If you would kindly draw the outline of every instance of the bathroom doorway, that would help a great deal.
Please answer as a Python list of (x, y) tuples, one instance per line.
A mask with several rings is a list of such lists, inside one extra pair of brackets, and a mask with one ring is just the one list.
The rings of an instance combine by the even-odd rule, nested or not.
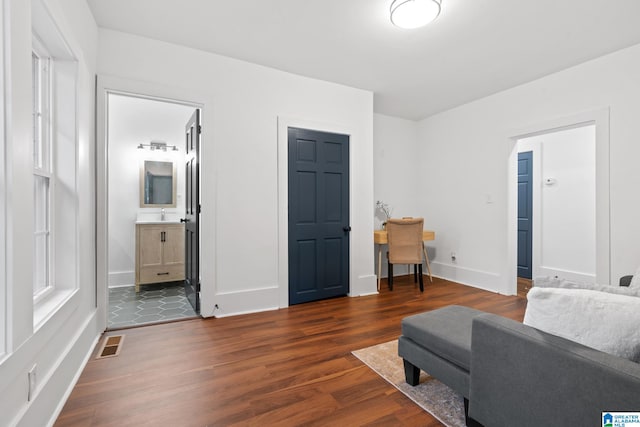
[(185, 124), (198, 108), (191, 105), (129, 94), (108, 92), (106, 110), (107, 202), (107, 288), (108, 298), (107, 329), (116, 329), (196, 317), (197, 313), (186, 298), (184, 284), (184, 225), (179, 221), (185, 217)]

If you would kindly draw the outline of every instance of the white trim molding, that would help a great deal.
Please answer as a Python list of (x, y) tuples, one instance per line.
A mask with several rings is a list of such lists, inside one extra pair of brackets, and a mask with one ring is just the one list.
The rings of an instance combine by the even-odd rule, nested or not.
[[(350, 236), (349, 285), (349, 296), (359, 296), (377, 293), (376, 274), (357, 274), (363, 269), (356, 254), (359, 248), (367, 248), (370, 255), (371, 271), (373, 267), (373, 245), (372, 228), (367, 230), (362, 227), (354, 227), (353, 224), (360, 223), (357, 194), (357, 187), (353, 182), (357, 182), (359, 170), (356, 162), (355, 149), (358, 143), (356, 132), (348, 126), (279, 115), (277, 120), (278, 132), (277, 142), (278, 160), (278, 272), (279, 304), (280, 308), (289, 306), (288, 243), (288, 128), (293, 127), (349, 135), (350, 165), (350, 180), (349, 185), (350, 197), (350, 222), (352, 226), (352, 231)], [(374, 217), (369, 210), (368, 217)]]
[(554, 131), (574, 128), (588, 124), (594, 124), (596, 135), (596, 266), (595, 282), (601, 284), (608, 284), (613, 283), (611, 276), (610, 234), (610, 141), (609, 137), (610, 115), (610, 108), (606, 107), (554, 119), (514, 130), (508, 133), (505, 139), (507, 143), (508, 172), (507, 183), (508, 188), (507, 219), (508, 228), (507, 237), (507, 260), (505, 278), (503, 285), (504, 292), (509, 295), (515, 295), (517, 291), (517, 218), (516, 208), (517, 200), (517, 139), (548, 133)]

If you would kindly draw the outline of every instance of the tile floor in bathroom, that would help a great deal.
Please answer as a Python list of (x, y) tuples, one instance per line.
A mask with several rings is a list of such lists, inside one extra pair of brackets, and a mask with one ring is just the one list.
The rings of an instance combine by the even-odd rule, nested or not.
[(182, 282), (169, 282), (149, 285), (141, 285), (140, 290), (136, 295), (134, 286), (114, 288), (109, 288), (109, 310), (108, 329), (114, 329), (180, 319), (198, 317), (186, 297)]

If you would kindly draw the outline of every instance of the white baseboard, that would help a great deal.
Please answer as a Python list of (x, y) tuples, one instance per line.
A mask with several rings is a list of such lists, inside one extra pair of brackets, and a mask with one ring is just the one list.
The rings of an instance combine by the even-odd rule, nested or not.
[(377, 288), (377, 275), (363, 275), (365, 276), (360, 276), (354, 281), (350, 285), (350, 289), (349, 296), (353, 297), (360, 296), (372, 295), (378, 293)]
[(49, 375), (38, 379), (41, 385), (37, 389), (35, 396), (26, 409), (19, 417), (16, 426), (32, 426), (39, 425), (53, 426), (78, 380), (85, 366), (91, 355), (100, 336), (97, 332), (95, 311), (86, 320), (82, 326), (70, 341), (65, 350), (55, 361), (54, 368), (48, 371)]
[(113, 286), (109, 286), (108, 289), (117, 289), (131, 287), (135, 287), (135, 284), (122, 284), (124, 285)]
[(497, 273), (484, 271), (462, 267), (457, 265), (444, 263), (434, 261), (430, 263), (433, 275), (441, 278), (473, 287), (497, 293), (508, 295), (514, 293), (506, 288), (503, 277)]
[(108, 272), (108, 288), (114, 288), (128, 286), (133, 286), (135, 283), (135, 271), (122, 271), (118, 272)]
[(99, 333), (95, 337), (92, 343), (87, 350), (85, 355), (82, 361), (78, 366), (75, 374), (72, 380), (69, 384), (65, 392), (63, 397), (60, 401), (50, 421), (47, 425), (50, 427), (52, 427), (60, 414), (65, 404), (73, 390), (79, 379), (86, 365), (91, 357), (96, 346), (101, 336)]
[[(215, 297), (214, 307), (202, 307), (201, 314), (204, 317), (225, 317), (267, 311), (276, 310), (280, 308), (279, 301), (279, 296), (281, 292), (278, 286), (274, 286), (267, 288), (247, 290), (236, 292), (219, 293)], [(353, 297), (377, 294), (377, 284), (375, 275), (365, 275), (357, 277), (355, 283), (351, 283), (349, 296)], [(214, 308), (216, 304), (219, 308)]]
[(540, 267), (539, 272), (535, 277), (556, 277), (572, 281), (579, 282), (595, 283), (596, 279), (595, 274), (577, 272), (555, 268), (547, 267)]
[(215, 303), (219, 308), (207, 309), (202, 309), (200, 314), (204, 317), (212, 316), (219, 317), (225, 317), (243, 314), (274, 310), (279, 309), (279, 291), (278, 287), (270, 287), (272, 288), (255, 289), (236, 292), (222, 293), (216, 295)]

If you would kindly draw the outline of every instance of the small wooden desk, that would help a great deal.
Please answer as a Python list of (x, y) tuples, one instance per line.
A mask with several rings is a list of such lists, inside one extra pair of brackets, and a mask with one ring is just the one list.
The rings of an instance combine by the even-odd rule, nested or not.
[[(377, 289), (380, 290), (381, 273), (382, 249), (382, 245), (387, 244), (388, 242), (388, 236), (386, 230), (374, 230), (374, 244), (378, 244), (378, 272)], [(423, 253), (425, 257), (427, 269), (429, 274), (430, 279), (432, 282), (432, 276), (428, 256), (426, 250), (424, 246), (424, 242), (427, 241), (435, 240), (435, 232), (428, 230), (423, 230)]]

